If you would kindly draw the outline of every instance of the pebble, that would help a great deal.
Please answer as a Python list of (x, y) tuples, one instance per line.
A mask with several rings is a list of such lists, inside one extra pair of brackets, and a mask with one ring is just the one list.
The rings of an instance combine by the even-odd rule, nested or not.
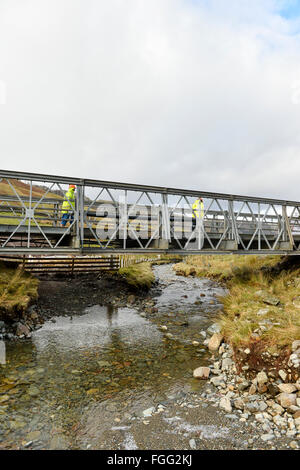
[(261, 434), (261, 439), (265, 442), (272, 440), (275, 437), (274, 434), (263, 434), (262, 436)]
[(196, 448), (197, 448), (195, 439), (190, 439), (189, 442), (190, 448), (194, 450), (196, 450)]
[(33, 443), (33, 441), (30, 441), (24, 444), (24, 448), (26, 448), (30, 447)]

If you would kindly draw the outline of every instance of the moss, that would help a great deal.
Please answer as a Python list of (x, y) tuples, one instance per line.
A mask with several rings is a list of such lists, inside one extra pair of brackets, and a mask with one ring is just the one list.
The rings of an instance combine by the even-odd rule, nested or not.
[(135, 288), (144, 288), (149, 289), (155, 281), (155, 277), (151, 267), (151, 262), (144, 262), (128, 266), (130, 267), (120, 268), (118, 272), (119, 274), (126, 283)]
[(3, 263), (0, 263), (0, 319), (5, 320), (13, 320), (22, 315), (26, 310), (30, 303), (38, 297), (38, 293), (37, 293), (39, 281), (35, 278), (28, 274), (23, 272), (21, 267), (14, 269), (6, 267)]

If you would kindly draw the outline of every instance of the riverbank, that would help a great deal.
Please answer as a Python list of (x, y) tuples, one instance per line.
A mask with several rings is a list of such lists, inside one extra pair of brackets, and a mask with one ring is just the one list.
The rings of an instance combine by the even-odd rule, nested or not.
[[(276, 371), (283, 367), (291, 367), (293, 378), (298, 378), (300, 361), (292, 359), (288, 365), (293, 342), (300, 339), (300, 298), (299, 294), (300, 280), (300, 260), (283, 259), (277, 256), (220, 256), (202, 257), (193, 256), (187, 257), (186, 262), (175, 265), (174, 270), (179, 275), (187, 276), (208, 277), (221, 281), (228, 288), (228, 293), (222, 300), (224, 308), (218, 319), (225, 341), (232, 346), (239, 370), (247, 361), (250, 370), (258, 371), (264, 368)], [(243, 352), (249, 349), (249, 355)]]
[(276, 257), (199, 257), (187, 257), (186, 263), (181, 263), (174, 266), (174, 271), (180, 276), (209, 277), (220, 280), (228, 290), (228, 294), (222, 298), (223, 309), (216, 318), (216, 323), (207, 331), (203, 331), (204, 343), (212, 355), (209, 366), (197, 368), (194, 372), (194, 377), (210, 382), (208, 388), (213, 385), (215, 391), (211, 395), (211, 399), (223, 410), (243, 423), (250, 421), (250, 425), (261, 432), (261, 441), (273, 443), (274, 439), (283, 436), (295, 439), (289, 443), (290, 448), (298, 449), (300, 436), (300, 300), (299, 294), (300, 268), (298, 259), (283, 259)]

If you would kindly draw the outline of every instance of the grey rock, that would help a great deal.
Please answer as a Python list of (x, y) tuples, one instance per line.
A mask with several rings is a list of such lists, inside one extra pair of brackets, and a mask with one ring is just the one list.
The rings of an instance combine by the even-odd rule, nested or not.
[(207, 330), (207, 334), (209, 334), (211, 336), (216, 333), (220, 333), (221, 332), (221, 328), (219, 324), (218, 323), (214, 323), (214, 324), (210, 326)]
[(250, 383), (248, 381), (244, 381), (238, 384), (238, 389), (239, 391), (243, 391), (247, 389), (249, 387)]
[(226, 371), (231, 369), (233, 367), (234, 363), (230, 358), (225, 358), (224, 360), (223, 358), (222, 365), (221, 369)]
[(261, 295), (261, 297), (264, 303), (269, 304), (267, 305), (278, 306), (280, 304), (280, 300), (276, 297), (265, 293)]
[(227, 397), (222, 397), (219, 403), (219, 407), (228, 413), (230, 413), (232, 412), (232, 408), (230, 399)]
[(299, 347), (300, 349), (300, 340), (295, 340), (292, 344), (292, 351), (295, 352)]
[(224, 383), (224, 376), (222, 375), (217, 376), (219, 377), (215, 377), (210, 380), (210, 384), (211, 382), (215, 387), (220, 386), (221, 386), (222, 383)]
[(254, 414), (260, 411), (259, 403), (257, 402), (247, 402), (249, 403), (245, 403), (245, 407), (244, 409), (252, 414)]

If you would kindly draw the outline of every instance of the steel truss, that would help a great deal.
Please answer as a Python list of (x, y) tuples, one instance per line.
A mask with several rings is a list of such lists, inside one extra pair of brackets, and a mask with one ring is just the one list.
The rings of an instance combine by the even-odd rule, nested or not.
[[(102, 252), (113, 253), (161, 253), (202, 254), (221, 253), (300, 254), (300, 202), (215, 193), (200, 191), (112, 182), (0, 170), (0, 253), (98, 253)], [(76, 195), (75, 208), (66, 226), (61, 226), (62, 214), (62, 205), (69, 184), (76, 184)], [(204, 214), (198, 220), (196, 226), (192, 228), (193, 202), (200, 195), (204, 202)]]

